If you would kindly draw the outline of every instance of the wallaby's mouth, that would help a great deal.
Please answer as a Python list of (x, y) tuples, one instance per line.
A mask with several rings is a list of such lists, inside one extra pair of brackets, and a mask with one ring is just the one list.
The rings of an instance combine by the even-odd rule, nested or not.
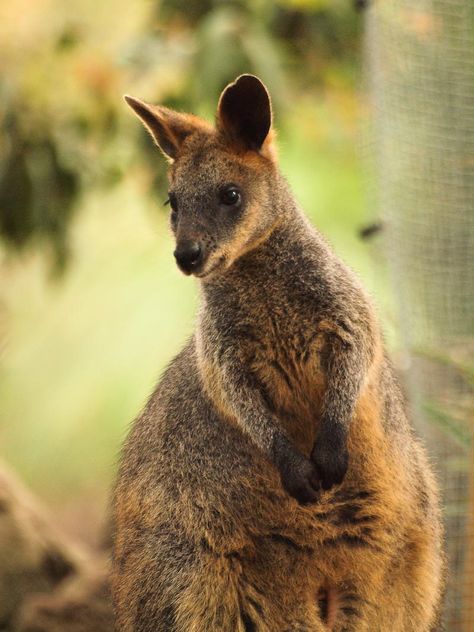
[(209, 267), (203, 266), (200, 270), (196, 270), (193, 274), (198, 278), (203, 279), (215, 274), (222, 267), (225, 262), (225, 258), (223, 255), (219, 257), (214, 261), (213, 261)]

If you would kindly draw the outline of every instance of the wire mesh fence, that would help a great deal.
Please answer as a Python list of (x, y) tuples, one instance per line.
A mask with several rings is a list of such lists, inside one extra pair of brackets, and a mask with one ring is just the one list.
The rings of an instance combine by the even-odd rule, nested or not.
[(408, 389), (415, 423), (428, 444), (442, 489), (445, 514), (449, 575), (444, 610), (444, 623), (449, 632), (474, 632), (474, 626), (474, 322), (474, 3), (469, 0), (380, 0), (371, 4), (366, 14), (366, 73), (372, 110), (371, 150), (375, 174), (376, 201), (384, 225), (384, 249), (399, 312), (399, 327), (409, 360)]

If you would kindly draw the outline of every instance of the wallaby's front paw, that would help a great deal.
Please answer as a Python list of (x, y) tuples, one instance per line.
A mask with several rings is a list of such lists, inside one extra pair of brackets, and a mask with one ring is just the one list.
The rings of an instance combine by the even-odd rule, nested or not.
[(317, 472), (312, 462), (297, 450), (293, 446), (285, 436), (281, 434), (277, 434), (274, 439), (272, 454), (272, 458), (280, 473), (283, 486), (287, 492), (302, 504), (307, 504), (317, 501), (320, 486)]
[(331, 488), (335, 485), (341, 484), (347, 472), (349, 458), (346, 446), (337, 441), (328, 441), (322, 437), (317, 439), (311, 454), (311, 460), (316, 470), (323, 489), (327, 490)]
[(320, 485), (318, 474), (314, 466), (309, 459), (307, 459), (301, 455), (301, 460), (296, 463), (292, 461), (284, 465), (280, 471), (283, 485), (287, 492), (297, 500), (300, 504), (307, 504), (315, 502), (319, 496)]

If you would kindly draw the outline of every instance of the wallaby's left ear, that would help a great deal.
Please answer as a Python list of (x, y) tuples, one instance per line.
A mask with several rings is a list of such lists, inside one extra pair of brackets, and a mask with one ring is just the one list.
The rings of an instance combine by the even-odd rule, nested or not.
[(245, 74), (239, 77), (225, 88), (220, 97), (217, 114), (217, 128), (233, 141), (247, 149), (260, 151), (271, 130), (272, 118), (271, 99), (265, 86), (256, 76)]
[(171, 161), (175, 160), (178, 156), (181, 145), (188, 136), (198, 129), (205, 127), (206, 124), (193, 115), (176, 112), (165, 107), (152, 105), (125, 94), (124, 99), (140, 119), (166, 157)]

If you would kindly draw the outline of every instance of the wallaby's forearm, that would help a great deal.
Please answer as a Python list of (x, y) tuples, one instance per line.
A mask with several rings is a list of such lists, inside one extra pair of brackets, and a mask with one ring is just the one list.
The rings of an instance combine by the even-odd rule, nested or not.
[(342, 322), (323, 321), (320, 325), (325, 334), (325, 345), (320, 359), (325, 378), (325, 388), (322, 401), (318, 435), (311, 457), (318, 471), (323, 488), (327, 489), (343, 481), (348, 465), (347, 438), (355, 408), (374, 357), (373, 333), (368, 325), (364, 327), (354, 325), (346, 321)]

